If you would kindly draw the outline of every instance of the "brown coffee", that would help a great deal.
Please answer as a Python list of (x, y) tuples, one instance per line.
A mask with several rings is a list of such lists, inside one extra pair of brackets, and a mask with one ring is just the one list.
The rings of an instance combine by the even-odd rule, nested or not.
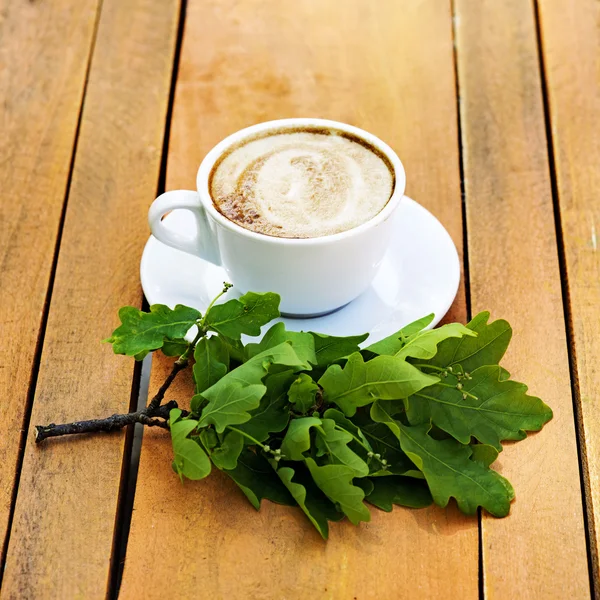
[(377, 150), (360, 139), (340, 131), (307, 128), (271, 131), (245, 141), (232, 148), (220, 158), (212, 171), (209, 184), (211, 197), (217, 209), (228, 219), (249, 230), (272, 236), (292, 238), (320, 237), (349, 230), (369, 220), (380, 212), (391, 197), (394, 186), (393, 170), (386, 158)]

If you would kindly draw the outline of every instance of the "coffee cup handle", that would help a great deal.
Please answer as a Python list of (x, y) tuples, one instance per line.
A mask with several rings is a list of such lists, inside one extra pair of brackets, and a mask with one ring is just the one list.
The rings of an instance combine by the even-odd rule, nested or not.
[[(162, 243), (177, 249), (199, 257), (219, 266), (221, 262), (217, 238), (202, 204), (198, 192), (186, 190), (175, 190), (163, 193), (152, 203), (148, 215), (148, 220), (152, 234)], [(193, 236), (186, 236), (165, 225), (163, 218), (165, 214), (176, 209), (182, 209), (187, 210), (195, 216), (195, 231)]]

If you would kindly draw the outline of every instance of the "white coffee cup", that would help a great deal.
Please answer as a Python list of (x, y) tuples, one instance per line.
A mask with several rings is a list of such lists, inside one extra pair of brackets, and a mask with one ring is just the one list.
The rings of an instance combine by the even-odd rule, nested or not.
[[(392, 217), (403, 197), (406, 181), (404, 168), (399, 158), (389, 146), (373, 135), (356, 127), (334, 121), (308, 118), (298, 118), (266, 122), (243, 129), (224, 139), (209, 152), (200, 165), (197, 176), (197, 191), (179, 190), (165, 192), (154, 201), (149, 210), (149, 223), (153, 235), (163, 243), (224, 267), (228, 278), (239, 291), (276, 292), (281, 296), (280, 310), (285, 315), (302, 317), (322, 315), (340, 308), (354, 299), (367, 289), (378, 270), (389, 242), (393, 221)], [(269, 236), (246, 229), (229, 220), (215, 208), (209, 192), (209, 177), (217, 160), (232, 146), (259, 133), (286, 128), (310, 128), (339, 130), (360, 138), (383, 154), (394, 170), (395, 186), (391, 197), (383, 209), (374, 217), (353, 229), (323, 237), (295, 239)], [(187, 209), (195, 220), (196, 230), (194, 237), (184, 236), (167, 227), (161, 217), (174, 209)]]

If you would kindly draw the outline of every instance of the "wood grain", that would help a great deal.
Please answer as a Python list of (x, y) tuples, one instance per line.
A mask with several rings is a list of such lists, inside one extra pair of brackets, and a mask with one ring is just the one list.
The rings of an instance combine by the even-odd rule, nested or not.
[(539, 3), (541, 22), (541, 33), (548, 92), (557, 184), (568, 287), (574, 361), (583, 455), (585, 466), (588, 518), (596, 591), (600, 596), (600, 573), (598, 559), (600, 539), (600, 408), (600, 299), (600, 202), (597, 195), (600, 185), (600, 131), (598, 125), (600, 104), (600, 3), (590, 0), (573, 3), (567, 0), (544, 0)]
[(509, 517), (499, 521), (487, 516), (483, 519), (484, 594), (491, 598), (588, 598), (590, 594), (579, 470), (551, 190), (533, 6), (521, 0), (482, 1), (457, 0), (456, 31), (469, 249), (469, 267), (473, 313), (489, 308), (495, 317), (508, 318), (515, 332), (505, 363), (515, 379), (529, 383), (531, 393), (542, 397), (554, 410), (554, 419), (541, 432), (520, 443), (506, 447), (500, 458), (502, 472), (513, 482), (517, 497)]
[[(104, 0), (85, 103), (62, 242), (30, 425), (67, 421), (129, 409), (132, 381), (133, 361), (114, 356), (109, 346), (99, 343), (118, 323), (116, 312), (122, 304), (141, 304), (138, 272), (141, 249), (147, 236), (146, 210), (156, 193), (180, 2), (160, 0)], [(106, 595), (123, 457), (124, 435), (85, 437), (36, 446), (29, 431), (2, 589), (3, 598), (102, 598)]]
[(9, 434), (0, 435), (0, 545), (6, 536), (20, 452), (20, 432), (23, 428), (34, 358), (43, 315), (69, 172), (99, 0), (58, 0), (52, 3), (31, 3), (2, 0), (0, 4), (0, 177), (2, 196), (0, 203), (0, 327), (2, 342), (0, 346), (0, 381), (3, 426)]
[[(460, 245), (462, 235), (455, 88), (449, 3), (432, 1), (393, 2), (285, 0), (254, 1), (190, 0), (174, 107), (168, 165), (168, 188), (192, 188), (198, 163), (209, 148), (227, 134), (252, 123), (281, 117), (318, 116), (345, 121), (375, 132), (395, 148), (407, 166), (410, 193), (438, 215)], [(257, 514), (228, 479), (216, 472), (200, 483), (180, 485), (170, 469), (171, 451), (168, 436), (152, 431), (145, 432), (122, 589), (121, 598), (191, 597), (198, 593), (215, 599), (328, 598), (478, 598), (477, 522), (452, 510), (397, 510), (388, 515), (373, 509), (373, 522), (356, 529), (347, 523), (333, 525), (329, 543), (322, 542), (300, 511), (265, 503)], [(155, 359), (151, 383), (154, 388), (164, 379), (167, 362)], [(182, 378), (169, 397), (190, 398), (191, 383)], [(454, 306), (453, 318), (465, 318), (464, 300)]]

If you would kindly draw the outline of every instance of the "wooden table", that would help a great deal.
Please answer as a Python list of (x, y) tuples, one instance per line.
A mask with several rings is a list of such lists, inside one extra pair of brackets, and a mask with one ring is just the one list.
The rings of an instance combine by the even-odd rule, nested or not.
[[(600, 533), (600, 255), (597, 229), (600, 225), (600, 2), (589, 0), (183, 0), (0, 0), (0, 258), (1, 332), (0, 531), (4, 540), (2, 598), (193, 598), (234, 600), (495, 598), (527, 599), (600, 597), (597, 544)], [(42, 448), (33, 443), (33, 425), (123, 412), (148, 397), (137, 368), (99, 342), (115, 328), (119, 306), (143, 304), (137, 267), (148, 232), (145, 212), (162, 189), (193, 188), (196, 168), (206, 151), (225, 135), (255, 122), (292, 116), (316, 116), (349, 122), (376, 133), (394, 147), (407, 166), (409, 194), (436, 214), (451, 233), (464, 258), (464, 283), (447, 319), (463, 321), (483, 308), (510, 321), (516, 333), (506, 360), (507, 369), (552, 407), (556, 418), (539, 434), (502, 452), (499, 469), (515, 484), (517, 498), (507, 519), (463, 517), (456, 508), (373, 512), (372, 523), (356, 528), (344, 523), (334, 525), (329, 543), (323, 542), (298, 510), (267, 504), (257, 514), (224, 476), (180, 486), (170, 467), (171, 448), (165, 431), (94, 436), (51, 441)], [(151, 367), (150, 391), (163, 379), (169, 361), (155, 359)], [(190, 382), (181, 379), (172, 396), (189, 394)]]

